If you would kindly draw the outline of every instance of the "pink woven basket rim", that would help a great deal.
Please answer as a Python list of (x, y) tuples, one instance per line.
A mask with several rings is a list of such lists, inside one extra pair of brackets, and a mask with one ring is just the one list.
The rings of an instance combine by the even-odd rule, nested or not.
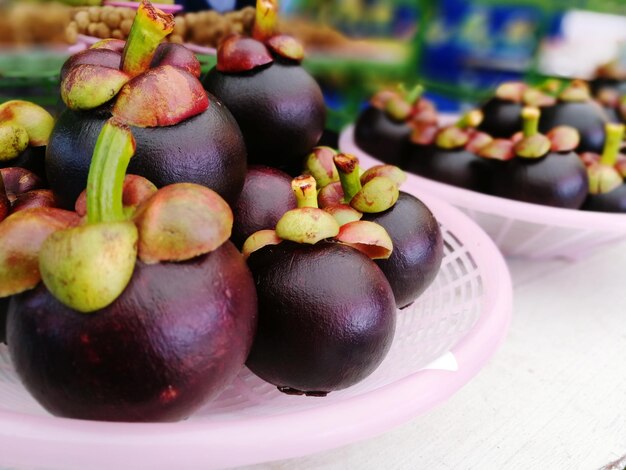
[[(461, 240), (476, 262), (483, 281), (482, 312), (472, 330), (451, 349), (458, 362), (458, 371), (422, 370), (386, 386), (340, 402), (328, 403), (303, 411), (237, 420), (214, 421), (207, 423), (189, 421), (172, 424), (144, 424), (92, 422), (0, 411), (0, 459), (4, 465), (68, 468), (133, 468), (149, 466), (153, 469), (170, 469), (182, 464), (187, 467), (221, 468), (296, 457), (329, 449), (374, 436), (413, 418), (447, 399), (474, 377), (498, 348), (506, 335), (512, 314), (512, 283), (504, 259), (488, 236), (472, 221), (458, 210), (432, 196), (419, 195), (448, 230)], [(409, 182), (402, 190), (416, 194), (415, 184)]]
[[(422, 193), (432, 194), (453, 205), (459, 207), (474, 210), (542, 225), (572, 228), (584, 230), (593, 229), (599, 231), (616, 232), (626, 234), (626, 214), (603, 213), (559, 208), (506, 199), (473, 191), (428, 179), (408, 172), (409, 178), (413, 180)], [(350, 125), (343, 130), (340, 136), (339, 148), (343, 151), (355, 154), (362, 160), (363, 167), (382, 163), (358, 147), (354, 141), (354, 125)]]

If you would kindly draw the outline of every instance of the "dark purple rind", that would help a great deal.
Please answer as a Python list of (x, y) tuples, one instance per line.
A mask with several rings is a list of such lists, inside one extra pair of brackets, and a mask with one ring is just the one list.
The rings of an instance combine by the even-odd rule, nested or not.
[(98, 65), (115, 69), (120, 69), (122, 53), (108, 49), (86, 49), (71, 56), (63, 65), (60, 72), (60, 82), (62, 82), (70, 71), (70, 69), (78, 65)]
[(405, 122), (399, 122), (392, 119), (384, 111), (370, 105), (360, 114), (355, 125), (355, 142), (359, 148), (376, 158), (386, 163), (398, 166), (403, 166), (406, 159), (409, 147), (409, 139), (413, 129)]
[(270, 65), (249, 72), (233, 74), (222, 73), (213, 68), (204, 79), (203, 84), (206, 89), (222, 101), (234, 115), (242, 131), (248, 151), (248, 163), (266, 165), (279, 168), (293, 176), (301, 173), (304, 159), (319, 140), (323, 132), (326, 118), (326, 110), (321, 89), (312, 77), (300, 66), (280, 63), (276, 61)]
[(248, 237), (259, 230), (274, 229), (279, 220), (286, 211), (297, 208), (297, 202), (291, 186), (292, 177), (282, 171), (271, 167), (252, 165), (248, 170), (242, 191), (236, 203), (233, 207), (234, 221), (231, 239), (240, 250)]
[(431, 147), (428, 152), (423, 146), (412, 145), (406, 165), (407, 170), (424, 177), (448, 184), (480, 192), (488, 192), (492, 165), (488, 160), (477, 156), (463, 148), (450, 150), (437, 147)]
[[(209, 106), (207, 110), (174, 126), (153, 128), (143, 128), (131, 127), (137, 146), (135, 155), (132, 159), (127, 172), (145, 177), (158, 187), (179, 182), (197, 183), (213, 189), (231, 205), (235, 202), (243, 186), (246, 170), (246, 150), (242, 135), (233, 116), (217, 99), (209, 94)], [(100, 109), (93, 112), (75, 112), (67, 109), (60, 116), (51, 135), (45, 159), (49, 184), (58, 196), (63, 207), (73, 208), (77, 198), (85, 187), (92, 153), (99, 133), (110, 114)]]
[(81, 314), (62, 305), (41, 285), (34, 290), (15, 297), (8, 314), (7, 339), (15, 370), (25, 386), (40, 404), (54, 415), (79, 419), (113, 421), (175, 421), (186, 418), (197, 408), (216, 396), (232, 381), (242, 368), (251, 346), (257, 322), (255, 289), (251, 275), (241, 256), (230, 242), (213, 252), (185, 263), (145, 265), (138, 261), (132, 280), (122, 295), (108, 308), (89, 314)]
[(479, 131), (485, 132), (496, 138), (509, 138), (522, 129), (522, 120), (521, 115), (523, 104), (494, 97), (486, 102), (481, 108), (484, 116), (482, 121), (478, 128)]
[(626, 213), (626, 183), (605, 194), (589, 194), (581, 208), (582, 210), (598, 212)]
[(377, 223), (385, 228), (393, 243), (393, 251), (389, 259), (374, 260), (387, 278), (393, 290), (398, 308), (404, 308), (411, 304), (427, 289), (437, 276), (443, 257), (443, 239), (439, 225), (429, 208), (417, 198), (407, 193), (401, 191), (397, 202), (392, 208), (384, 212), (376, 214), (364, 214), (363, 219)]
[(578, 130), (580, 135), (580, 143), (577, 149), (578, 152), (588, 152), (602, 153), (605, 137), (605, 126), (609, 121), (609, 117), (605, 111), (599, 104), (592, 101), (585, 102), (560, 102), (553, 106), (541, 108), (541, 115), (539, 125), (539, 132), (546, 133), (558, 126), (563, 125), (570, 126)]
[(510, 199), (556, 207), (579, 209), (587, 196), (589, 184), (587, 172), (584, 165), (575, 152), (567, 153), (549, 153), (546, 157), (536, 158), (517, 158), (495, 165), (491, 188), (494, 195)]
[(362, 380), (374, 371), (387, 354), (392, 342), (395, 326), (395, 304), (392, 290), (383, 273), (367, 256), (348, 246), (329, 242), (307, 245), (284, 241), (280, 245), (266, 246), (251, 254), (248, 260), (256, 282), (259, 301), (259, 327), (247, 365), (258, 376), (290, 393), (309, 392), (328, 392), (346, 388)]
[(34, 173), (41, 178), (45, 185), (46, 182), (45, 159), (46, 146), (39, 146), (37, 147), (28, 147), (15, 159), (0, 162), (0, 168), (15, 167), (19, 167), (24, 168)]

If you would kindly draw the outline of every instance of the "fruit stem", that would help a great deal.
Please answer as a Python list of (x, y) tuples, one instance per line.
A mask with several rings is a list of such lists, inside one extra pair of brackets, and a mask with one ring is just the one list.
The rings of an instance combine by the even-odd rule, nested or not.
[(481, 110), (477, 109), (473, 109), (464, 114), (457, 122), (455, 126), (462, 129), (475, 128), (479, 126), (483, 119), (483, 114)]
[(292, 189), (296, 198), (298, 208), (308, 207), (313, 208), (318, 208), (316, 182), (314, 177), (310, 175), (303, 175), (297, 177), (292, 180)]
[(135, 140), (128, 126), (115, 118), (111, 118), (105, 124), (98, 137), (88, 175), (87, 192), (87, 220), (89, 224), (93, 224), (105, 222), (117, 222), (126, 220), (123, 208), (123, 201), (122, 194), (125, 175), (129, 162), (135, 151)]
[(603, 165), (612, 166), (616, 164), (619, 154), (624, 133), (624, 125), (616, 123), (607, 123), (605, 128), (606, 134), (606, 139), (600, 161)]
[(344, 194), (344, 201), (349, 203), (356, 194), (363, 188), (360, 180), (358, 159), (353, 155), (344, 153), (340, 153), (333, 158), (338, 171), (341, 184)]
[(539, 109), (534, 107), (524, 107), (522, 111), (523, 127), (523, 133), (524, 137), (531, 137), (538, 134), (538, 127), (539, 123), (540, 113)]
[(418, 102), (418, 101), (421, 97), (422, 96), (424, 91), (424, 87), (419, 84), (414, 86), (411, 90), (407, 92), (405, 97), (405, 101), (410, 104), (413, 105)]
[(122, 55), (121, 70), (133, 77), (137, 76), (149, 69), (152, 60), (157, 48), (163, 39), (173, 31), (175, 22), (173, 15), (164, 13), (156, 8), (147, 0), (142, 0), (136, 14)]
[(276, 34), (276, 29), (279, 9), (278, 0), (257, 0), (256, 7), (256, 14), (253, 29), (253, 38), (263, 42)]

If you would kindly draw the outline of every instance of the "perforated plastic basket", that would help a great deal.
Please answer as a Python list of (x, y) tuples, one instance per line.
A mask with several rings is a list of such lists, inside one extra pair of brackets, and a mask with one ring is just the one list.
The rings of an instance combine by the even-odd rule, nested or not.
[[(442, 225), (445, 243), (445, 256), (440, 273), (433, 284), (415, 304), (398, 313), (397, 331), (391, 351), (381, 366), (362, 383), (324, 398), (287, 396), (245, 370), (221, 396), (184, 422), (172, 424), (140, 424), (92, 422), (55, 418), (46, 413), (25, 391), (13, 371), (6, 347), (0, 345), (0, 466), (38, 468), (86, 469), (129, 469), (220, 468), (299, 456), (339, 446), (375, 435), (412, 418), (446, 399), (466, 383), (481, 369), (505, 336), (512, 310), (512, 288), (506, 265), (493, 243), (473, 222), (454, 208), (426, 195), (423, 200), (431, 208)], [(448, 365), (443, 369), (436, 365), (423, 369), (443, 356)], [(402, 188), (410, 193), (418, 193), (415, 185), (411, 183)]]
[[(410, 174), (409, 177), (414, 187), (419, 188), (420, 194), (431, 194), (457, 207), (474, 220), (493, 240), (505, 256), (538, 259), (562, 258), (575, 260), (585, 256), (602, 246), (626, 238), (626, 214), (601, 213), (557, 208), (516, 201), (479, 193)], [(342, 151), (352, 153), (359, 157), (362, 165), (367, 167), (381, 163), (359, 148), (354, 141), (354, 126), (349, 126), (341, 133), (339, 146)]]

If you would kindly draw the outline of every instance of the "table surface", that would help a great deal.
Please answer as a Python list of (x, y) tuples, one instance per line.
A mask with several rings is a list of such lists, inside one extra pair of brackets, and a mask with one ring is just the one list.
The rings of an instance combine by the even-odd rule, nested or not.
[(514, 283), (514, 314), (508, 336), (500, 350), (477, 376), (447, 402), (404, 425), (376, 438), (307, 457), (246, 467), (246, 470), (374, 469), (379, 470), (497, 469), (518, 470), (540, 469), (623, 470), (626, 464), (626, 371), (626, 242), (609, 246), (579, 262), (508, 260)]

